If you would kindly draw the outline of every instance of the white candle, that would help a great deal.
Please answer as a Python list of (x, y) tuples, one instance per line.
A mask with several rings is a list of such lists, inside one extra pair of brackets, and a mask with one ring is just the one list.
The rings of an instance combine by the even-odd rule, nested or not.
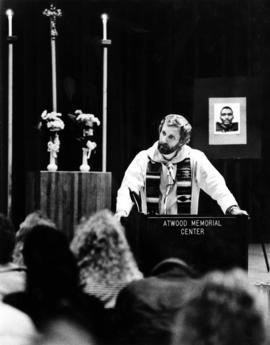
[(7, 9), (6, 12), (6, 14), (8, 18), (8, 36), (12, 36), (12, 18), (14, 13), (11, 9)]
[(103, 24), (103, 40), (107, 40), (107, 27), (108, 15), (105, 13), (101, 15), (101, 17)]

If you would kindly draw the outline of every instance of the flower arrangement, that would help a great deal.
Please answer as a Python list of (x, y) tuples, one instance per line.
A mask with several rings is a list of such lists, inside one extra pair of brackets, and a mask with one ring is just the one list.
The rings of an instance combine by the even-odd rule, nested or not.
[(84, 113), (80, 110), (76, 110), (74, 115), (69, 114), (69, 117), (72, 118), (76, 125), (79, 125), (80, 129), (80, 137), (77, 139), (82, 142), (82, 166), (81, 164), (80, 169), (82, 172), (86, 172), (90, 170), (90, 166), (88, 164), (88, 160), (90, 157), (91, 153), (97, 146), (96, 142), (91, 141), (91, 138), (94, 134), (94, 125), (100, 126), (100, 122), (98, 118), (93, 114), (86, 114)]
[(84, 114), (81, 110), (77, 110), (75, 111), (76, 117), (76, 122), (83, 127), (83, 137), (86, 137), (93, 136), (93, 127), (95, 123), (98, 127), (100, 124), (100, 122), (98, 118), (93, 114)]
[(47, 165), (47, 170), (52, 172), (57, 170), (58, 169), (57, 164), (57, 157), (60, 147), (60, 142), (58, 132), (59, 131), (64, 129), (65, 125), (63, 121), (60, 117), (62, 116), (61, 113), (58, 113), (54, 111), (48, 113), (47, 110), (44, 110), (41, 115), (41, 120), (38, 127), (40, 129), (45, 127), (50, 133), (50, 138), (48, 142), (47, 147), (48, 152), (50, 152), (50, 161), (48, 167)]
[(47, 110), (44, 110), (41, 115), (41, 118), (42, 122), (46, 124), (46, 128), (51, 132), (56, 132), (64, 129), (65, 125), (63, 121), (60, 117), (62, 116), (61, 113), (58, 113), (54, 111), (48, 113)]

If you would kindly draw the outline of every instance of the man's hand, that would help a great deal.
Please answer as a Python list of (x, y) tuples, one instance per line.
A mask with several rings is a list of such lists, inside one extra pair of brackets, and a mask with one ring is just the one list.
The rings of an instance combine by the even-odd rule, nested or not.
[(115, 216), (118, 221), (121, 222), (121, 218), (123, 217), (127, 217), (128, 215), (126, 211), (119, 211), (115, 213)]
[(229, 207), (226, 212), (227, 215), (238, 216), (249, 216), (249, 213), (248, 215), (247, 211), (240, 209), (239, 206), (235, 205), (234, 205), (230, 207)]

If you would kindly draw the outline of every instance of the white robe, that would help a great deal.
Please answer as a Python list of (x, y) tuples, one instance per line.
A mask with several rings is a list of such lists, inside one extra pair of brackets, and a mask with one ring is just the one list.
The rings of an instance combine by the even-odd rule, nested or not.
[[(213, 199), (217, 201), (224, 214), (229, 207), (233, 205), (238, 205), (234, 197), (227, 187), (224, 179), (217, 169), (212, 165), (203, 152), (192, 148), (187, 145), (184, 145), (175, 157), (170, 161), (173, 163), (178, 163), (186, 158), (190, 158), (192, 179), (191, 204), (191, 214), (198, 214), (199, 196), (200, 189), (207, 193)], [(146, 173), (149, 160), (149, 156), (154, 161), (163, 163), (164, 159), (157, 148), (158, 142), (155, 142), (153, 146), (146, 150), (141, 151), (138, 153), (130, 164), (126, 171), (121, 185), (118, 191), (117, 196), (116, 212), (124, 211), (127, 216), (130, 212), (134, 202), (131, 200), (129, 190), (130, 190), (141, 196), (142, 200), (142, 212), (146, 213), (146, 198), (145, 191)], [(169, 214), (177, 214), (176, 199), (176, 185), (174, 189), (175, 197), (175, 202), (170, 211)], [(165, 167), (162, 168), (161, 179), (161, 193), (166, 192), (162, 189), (162, 185), (164, 185)]]

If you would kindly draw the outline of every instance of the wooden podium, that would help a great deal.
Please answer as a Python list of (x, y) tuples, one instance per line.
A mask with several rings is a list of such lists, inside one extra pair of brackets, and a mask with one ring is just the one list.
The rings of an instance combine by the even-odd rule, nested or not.
[(74, 228), (80, 221), (82, 217), (87, 217), (96, 211), (106, 208), (111, 209), (111, 172), (95, 172), (63, 171), (52, 172), (44, 171), (38, 172), (28, 172), (26, 184), (26, 214), (38, 209), (42, 211), (57, 224), (60, 229), (67, 234), (68, 238), (71, 239), (74, 232)]

